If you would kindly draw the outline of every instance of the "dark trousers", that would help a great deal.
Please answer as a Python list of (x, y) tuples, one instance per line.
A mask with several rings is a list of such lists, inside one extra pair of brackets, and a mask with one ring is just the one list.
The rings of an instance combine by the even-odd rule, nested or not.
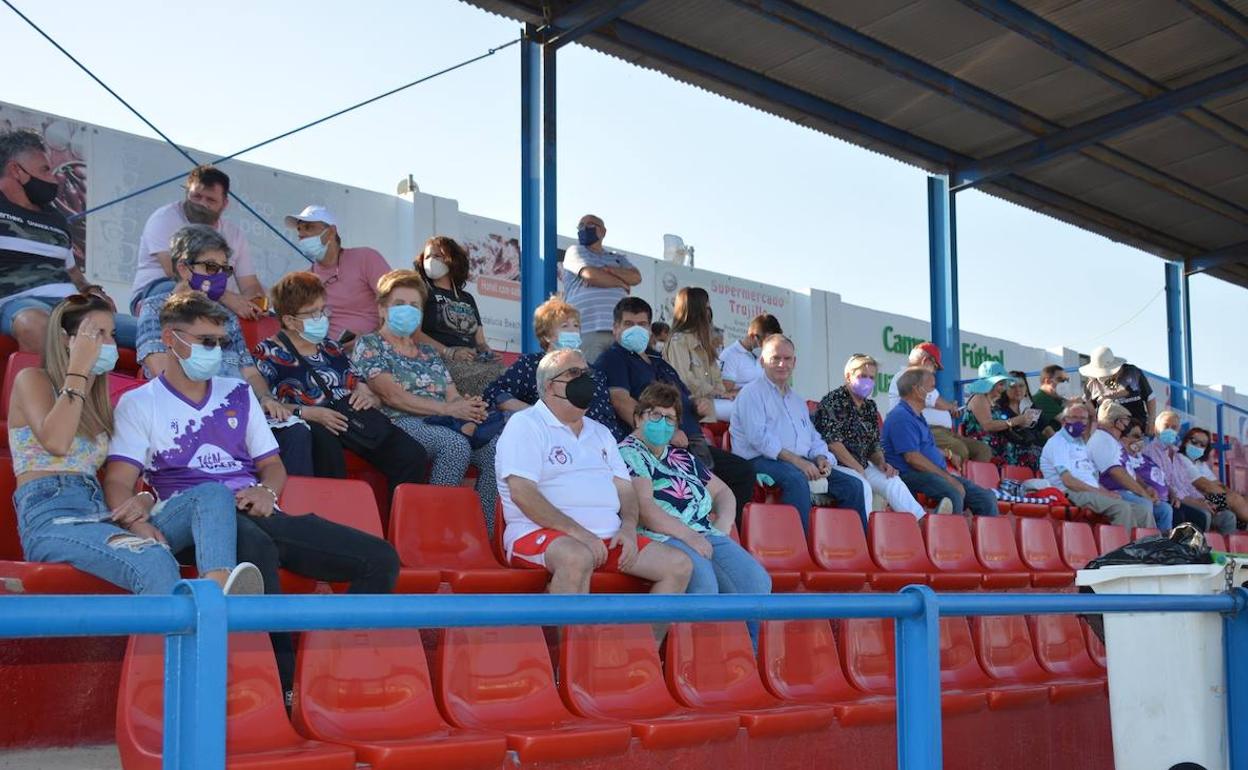
[[(278, 566), (305, 577), (331, 582), (348, 582), (348, 593), (381, 594), (392, 592), (397, 581), (400, 566), (397, 554), (389, 542), (353, 528), (331, 522), (314, 514), (294, 516), (275, 511), (270, 517), (254, 517), (241, 512), (237, 516), (237, 560), (255, 563), (263, 575), (266, 594), (281, 594)], [(272, 633), (271, 637), (284, 691), (292, 690), (295, 670), (295, 651), (290, 633)]]
[(689, 435), (689, 451), (712, 470), (733, 492), (736, 502), (736, 517), (738, 528), (741, 523), (741, 516), (744, 506), (752, 500), (755, 486), (755, 473), (750, 462), (730, 453), (710, 445), (703, 434)]
[[(386, 476), (392, 493), (397, 485), (404, 483), (424, 483), (428, 475), (428, 456), (423, 446), (399, 428), (392, 428), (384, 441), (372, 450), (353, 449), (356, 453)], [(347, 468), (343, 440), (321, 425), (311, 424), (312, 461), (316, 476), (324, 478), (347, 478)]]
[(308, 425), (295, 424), (286, 427), (273, 429), (273, 434), (279, 445), (279, 455), (288, 475), (303, 476), (312, 476), (316, 475), (313, 462), (313, 441)]

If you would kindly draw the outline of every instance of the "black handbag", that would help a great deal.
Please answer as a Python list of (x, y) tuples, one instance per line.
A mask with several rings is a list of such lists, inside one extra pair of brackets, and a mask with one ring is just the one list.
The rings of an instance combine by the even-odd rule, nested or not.
[(375, 449), (384, 442), (394, 428), (393, 424), (386, 415), (374, 408), (359, 410), (351, 406), (349, 397), (332, 398), (332, 390), (319, 374), (315, 366), (301, 355), (283, 331), (277, 335), (284, 345), (309, 372), (327, 398), (327, 407), (339, 412), (347, 421), (347, 429), (338, 436), (346, 448), (359, 453), (368, 452)]

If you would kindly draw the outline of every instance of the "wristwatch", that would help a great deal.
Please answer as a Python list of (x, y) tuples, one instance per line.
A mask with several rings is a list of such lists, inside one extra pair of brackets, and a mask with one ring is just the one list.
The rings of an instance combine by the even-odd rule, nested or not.
[(293, 416), (297, 418), (302, 418), (302, 406), (295, 406), (292, 411)]

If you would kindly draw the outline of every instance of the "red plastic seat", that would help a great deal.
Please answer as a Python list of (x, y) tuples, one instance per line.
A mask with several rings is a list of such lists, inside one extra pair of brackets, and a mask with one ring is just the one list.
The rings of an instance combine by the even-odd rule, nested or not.
[(1089, 624), (1081, 621), (1081, 625), (1089, 656), (1098, 667), (1103, 670), (1107, 668), (1107, 654), (1103, 642), (1096, 635)]
[(506, 739), (501, 733), (461, 730), (449, 727), (439, 713), (432, 692), (420, 631), (404, 629), (384, 630), (304, 632), (300, 643), (297, 662), (293, 721), (299, 732), (312, 739), (348, 746), (375, 770), (399, 770), (410, 767), (469, 768), (498, 768), (506, 751)]
[(1128, 544), (1130, 540), (1127, 528), (1121, 525), (1100, 524), (1095, 527), (1099, 556)]
[(280, 324), (277, 317), (265, 314), (256, 319), (239, 319), (240, 327), (249, 350), (254, 349), (259, 342), (275, 335), (280, 331)]
[(1028, 626), (1034, 642), (1037, 660), (1044, 669), (1056, 676), (1077, 679), (1105, 679), (1105, 670), (1096, 664), (1089, 653), (1081, 623), (1076, 615), (1036, 615), (1028, 618)]
[(18, 530), (18, 523), (13, 498), (17, 486), (11, 457), (4, 455), (0, 457), (0, 560), (20, 560), (24, 558)]
[(917, 520), (910, 513), (896, 512), (873, 512), (870, 519), (868, 535), (871, 553), (876, 563), (891, 576), (905, 575), (918, 577), (904, 582), (898, 578), (896, 588), (911, 583), (927, 583), (939, 590), (978, 588), (982, 579), (982, 571), (941, 571), (929, 558)]
[(9, 353), (0, 387), (0, 448), (8, 448), (8, 411), (14, 384), (17, 374), (24, 368), (39, 366), (41, 362), (39, 355), (31, 352), (18, 352)]
[(1057, 587), (1071, 585), (1074, 580), (1074, 572), (1063, 562), (1059, 552), (1053, 526), (1048, 520), (1023, 518), (1017, 520), (1018, 531), (1017, 536), (1020, 557), (1032, 573), (1032, 585), (1036, 587)]
[(792, 620), (788, 621), (767, 621), (762, 624), (759, 645), (759, 660), (764, 685), (775, 696), (786, 701), (832, 705), (839, 723), (848, 726), (892, 723), (896, 717), (896, 698), (864, 694), (853, 687), (844, 675), (831, 625), (827, 620)]
[(1091, 527), (1085, 522), (1067, 522), (1060, 522), (1057, 530), (1059, 537), (1062, 560), (1066, 566), (1076, 571), (1084, 568), (1088, 562), (1099, 556), (1094, 536)]
[[(843, 620), (837, 637), (844, 671), (852, 685), (864, 692), (880, 695), (895, 696), (896, 686), (895, 636), (893, 620), (889, 619), (865, 618)], [(947, 715), (972, 713), (984, 710), (987, 705), (986, 695), (982, 692), (941, 692), (942, 713)]]
[(1226, 538), (1222, 534), (1211, 531), (1205, 533), (1206, 544), (1213, 550), (1224, 552), (1228, 550)]
[(879, 571), (868, 552), (865, 535), (859, 515), (854, 510), (819, 507), (812, 509), (809, 537), (809, 550), (815, 565), (829, 575), (825, 589), (835, 591), (854, 591), (860, 589), (866, 581)]
[(665, 749), (730, 740), (737, 736), (741, 720), (734, 714), (715, 714), (699, 712), (680, 706), (667, 689), (652, 629), (649, 625), (583, 625), (564, 628), (560, 654), (560, 693), (572, 712), (582, 717), (619, 720), (630, 725), (634, 736), (648, 749)]
[(451, 724), (461, 728), (495, 730), (506, 734), (508, 748), (517, 752), (522, 763), (561, 761), (626, 752), (631, 739), (631, 728), (623, 723), (574, 717), (562, 703), (555, 686), (549, 653), (540, 627), (507, 627), (503, 628), (461, 628), (443, 629), (437, 652), (436, 693), (442, 711)]
[[(313, 478), (291, 476), (282, 491), (279, 504), (286, 513), (294, 515), (314, 513), (327, 520), (357, 529), (380, 538), (385, 538), (372, 490), (364, 482), (353, 480)], [(403, 567), (400, 571), (395, 593), (429, 593), (438, 591), (441, 581), (439, 570)], [(308, 592), (311, 581), (283, 570), (282, 577), (283, 590), (289, 592)]]
[(1021, 684), (1007, 685), (992, 680), (984, 671), (978, 661), (967, 620), (960, 617), (940, 618), (941, 692), (985, 693), (989, 708), (995, 710), (1041, 704), (1048, 702), (1048, 690), (1046, 686)]
[(667, 637), (666, 675), (668, 686), (679, 702), (695, 710), (736, 713), (752, 739), (812, 732), (827, 728), (835, 719), (835, 710), (831, 705), (792, 704), (783, 702), (767, 691), (760, 678), (752, 644), (744, 623), (694, 623), (672, 625)]
[[(226, 750), (228, 767), (234, 770), (355, 770), (355, 752), (345, 747), (305, 739), (298, 735), (288, 720), (271, 643), (266, 634), (232, 634), (229, 641), (226, 706)], [(123, 767), (127, 770), (160, 770), (162, 762), (164, 653), (164, 637), (136, 636), (130, 639), (124, 660), (117, 704), (116, 737)]]
[(842, 573), (829, 573), (818, 569), (811, 557), (798, 512), (791, 506), (779, 504), (747, 503), (744, 507), (742, 522), (743, 546), (769, 571), (774, 591), (790, 591), (802, 584), (813, 590), (853, 590), (861, 586), (861, 582), (854, 584), (855, 575), (846, 576)]
[(968, 460), (963, 463), (962, 475), (976, 485), (990, 490), (999, 488), (1000, 476), (996, 465), (990, 462)]
[(1248, 533), (1243, 533), (1237, 532), (1231, 534), (1228, 538), (1228, 547), (1231, 552), (1243, 554), (1248, 554)]
[(974, 547), (966, 519), (959, 515), (933, 515), (926, 516), (919, 522), (927, 547), (928, 556), (935, 565), (942, 570), (958, 572), (976, 572), (980, 574), (981, 584), (986, 589), (1029, 585), (1029, 576), (1022, 573), (1009, 574), (986, 572), (975, 555)]
[(1032, 576), (1030, 570), (1022, 561), (1019, 555), (1013, 528), (1009, 519), (1002, 517), (974, 517), (971, 524), (973, 540), (977, 557), (984, 566), (986, 572), (996, 583), (995, 587), (1025, 587), (1031, 584)]
[(1037, 474), (1031, 469), (1024, 466), (1008, 465), (1002, 466), (1001, 473), (1001, 477), (1006, 480), (1025, 481), (1030, 480), (1037, 477)]
[(1026, 620), (1023, 616), (987, 616), (974, 618), (972, 622), (973, 635), (980, 662), (986, 672), (994, 679), (1014, 684), (1043, 684), (1048, 686), (1050, 701), (1057, 703), (1098, 695), (1103, 692), (1104, 684), (1100, 679), (1082, 679), (1070, 677), (1056, 677), (1045, 670), (1037, 660)]
[(389, 515), (392, 505), (389, 480), (380, 470), (363, 458), (352, 451), (344, 449), (344, 455), (347, 478), (363, 481), (369, 485), (373, 492), (381, 519), (383, 531), (389, 531)]
[(1131, 529), (1131, 541), (1134, 542), (1146, 537), (1161, 535), (1160, 530), (1156, 528), (1146, 527), (1136, 527)]
[(545, 571), (513, 569), (500, 565), (491, 550), (477, 495), (473, 490), (459, 487), (404, 484), (396, 487), (390, 521), (390, 537), (405, 567), (438, 570), (441, 577), (456, 593), (493, 593), (538, 592), (543, 591), (550, 577)]

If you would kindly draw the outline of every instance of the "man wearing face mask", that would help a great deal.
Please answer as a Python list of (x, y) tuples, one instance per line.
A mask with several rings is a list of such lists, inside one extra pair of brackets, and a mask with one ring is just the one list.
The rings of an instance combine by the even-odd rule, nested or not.
[(1040, 466), (1041, 475), (1050, 485), (1061, 490), (1071, 503), (1107, 517), (1115, 524), (1130, 527), (1151, 527), (1156, 525), (1150, 506), (1135, 505), (1125, 500), (1117, 493), (1100, 486), (1100, 473), (1091, 456), (1086, 439), (1091, 415), (1085, 402), (1080, 399), (1067, 400), (1058, 418), (1062, 428), (1047, 441), (1041, 455)]
[(190, 224), (208, 225), (219, 231), (231, 249), (234, 271), (218, 301), (241, 318), (252, 319), (260, 316), (260, 310), (250, 300), (264, 297), (264, 290), (256, 275), (245, 234), (237, 224), (221, 218), (229, 202), (230, 179), (225, 173), (209, 164), (193, 169), (186, 178), (186, 198), (158, 208), (147, 220), (140, 238), (136, 268), (130, 301), (131, 310), (137, 316), (143, 299), (169, 292), (178, 279), (169, 248), (170, 241), (176, 231)]
[(286, 226), (295, 230), (298, 237), (296, 243), (301, 253), (312, 262), (311, 271), (321, 279), (327, 294), (327, 306), (331, 311), (329, 337), (337, 341), (346, 330), (359, 337), (375, 332), (380, 324), (376, 311), (377, 283), (391, 268), (379, 252), (369, 247), (343, 247), (336, 216), (324, 206), (308, 205), (301, 212), (284, 217)]
[(718, 357), (723, 381), (726, 388), (730, 391), (736, 391), (748, 384), (762, 377), (762, 370), (757, 360), (763, 339), (773, 334), (783, 334), (782, 329), (777, 319), (771, 314), (760, 314), (752, 319), (745, 336), (726, 347)]
[(1227, 508), (1215, 509), (1200, 491), (1196, 489), (1180, 458), (1178, 449), (1181, 421), (1180, 414), (1169, 409), (1159, 412), (1155, 421), (1155, 437), (1143, 448), (1143, 454), (1151, 460), (1163, 474), (1171, 503), (1175, 507), (1175, 522), (1188, 521), (1205, 530), (1213, 530), (1223, 534), (1232, 534), (1236, 529), (1236, 519), (1233, 511)]
[[(14, 336), (23, 351), (41, 352), (44, 347), (48, 318), (52, 308), (66, 296), (78, 292), (94, 295), (113, 304), (101, 288), (89, 284), (76, 263), (69, 225), (65, 217), (53, 204), (60, 188), (50, 164), (47, 148), (39, 134), (29, 130), (0, 132), (0, 333)], [(134, 319), (128, 316), (116, 316), (115, 340), (124, 348), (134, 345)]]
[(1051, 364), (1042, 369), (1039, 389), (1032, 396), (1032, 407), (1040, 410), (1041, 414), (1035, 427), (1043, 432), (1047, 439), (1062, 428), (1056, 416), (1062, 411), (1064, 398), (1060, 391), (1068, 387), (1069, 376), (1061, 365)]
[(684, 593), (692, 572), (692, 563), (683, 552), (638, 534), (639, 503), (627, 469), (610, 431), (584, 415), (596, 389), (582, 355), (574, 349), (555, 349), (545, 355), (538, 366), (537, 383), (542, 396), (538, 404), (511, 417), (499, 440), (496, 457), (496, 475), (505, 518), (504, 542), (508, 560), (515, 567), (544, 569), (551, 574), (549, 593), (588, 593), (593, 571), (621, 572), (652, 581), (651, 593)]
[(613, 311), (617, 303), (629, 294), (632, 287), (641, 283), (640, 273), (624, 255), (606, 250), (603, 246), (606, 230), (603, 220), (595, 215), (584, 215), (578, 223), (578, 244), (567, 249), (562, 264), (562, 279), (566, 301), (577, 309), (581, 316), (582, 351), (588, 362), (595, 362), (600, 354), (612, 344)]
[[(178, 280), (170, 292), (149, 297), (140, 306), (137, 341), (137, 356), (149, 378), (158, 378), (179, 361), (168, 346), (159, 321), (167, 299), (201, 291), (208, 299), (218, 303), (225, 290), (230, 268), (230, 247), (219, 232), (207, 225), (190, 225), (177, 231), (172, 238), (170, 250)], [(251, 386), (265, 413), (273, 421), (287, 421), (292, 415), (291, 407), (282, 404), (274, 397), (248, 349), (237, 316), (230, 312), (225, 323), (226, 347), (210, 355), (216, 360), (220, 376), (243, 379)], [(313, 475), (311, 435), (306, 424), (298, 423), (274, 429), (282, 449), (282, 458), (292, 475)]]
[[(1155, 521), (1153, 506), (1159, 500), (1156, 491), (1136, 480), (1124, 466), (1123, 450), (1121, 439), (1130, 430), (1133, 415), (1122, 405), (1112, 401), (1103, 401), (1097, 411), (1097, 428), (1087, 440), (1088, 454), (1098, 474), (1101, 486), (1108, 489), (1116, 489), (1123, 499), (1137, 509), (1137, 517), (1145, 511), (1149, 519)], [(1157, 526), (1153, 524), (1139, 526)], [(1112, 481), (1112, 488), (1107, 482)]]

